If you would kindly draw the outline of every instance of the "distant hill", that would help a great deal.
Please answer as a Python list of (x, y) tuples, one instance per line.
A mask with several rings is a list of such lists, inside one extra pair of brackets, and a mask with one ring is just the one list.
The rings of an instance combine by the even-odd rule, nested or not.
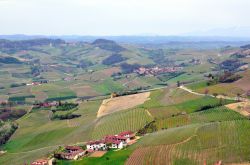
[(239, 48), (246, 49), (250, 49), (250, 44), (242, 46)]
[(244, 45), (240, 47), (240, 49), (233, 53), (232, 56), (234, 57), (241, 58), (250, 57), (250, 44), (246, 45)]
[(21, 64), (22, 62), (17, 59), (13, 57), (0, 57), (0, 63), (9, 64)]
[(183, 43), (188, 42), (216, 42), (214, 41), (221, 42), (228, 42), (225, 44), (238, 44), (239, 41), (242, 45), (246, 43), (242, 43), (243, 42), (250, 41), (250, 37), (245, 36), (241, 37), (234, 37), (220, 36), (212, 35), (214, 36), (204, 34), (202, 35), (196, 35), (196, 33), (189, 34), (181, 36), (162, 36), (158, 35), (150, 36), (137, 35), (123, 36), (124, 35), (116, 36), (92, 36), (70, 35), (53, 36), (39, 35), (0, 35), (0, 39), (15, 40), (27, 40), (44, 38), (53, 39), (60, 39), (64, 40), (68, 42), (74, 42), (78, 41), (85, 42), (92, 42), (101, 38), (114, 41), (118, 43), (128, 43), (147, 44), (153, 44), (177, 42)]
[(116, 52), (120, 52), (126, 50), (126, 49), (119, 45), (115, 42), (111, 40), (102, 39), (98, 39), (96, 40), (91, 44), (105, 50)]
[(0, 51), (8, 53), (15, 53), (17, 51), (22, 50), (26, 50), (30, 48), (35, 46), (39, 46), (50, 45), (50, 44), (55, 45), (62, 44), (66, 42), (60, 39), (38, 39), (26, 40), (14, 41), (2, 39), (0, 41)]

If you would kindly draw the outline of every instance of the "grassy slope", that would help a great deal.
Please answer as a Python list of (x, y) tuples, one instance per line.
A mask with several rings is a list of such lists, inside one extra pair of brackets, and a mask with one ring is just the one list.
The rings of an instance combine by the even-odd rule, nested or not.
[[(188, 165), (194, 164), (201, 165), (205, 159), (209, 165), (219, 160), (223, 160), (223, 163), (241, 162), (245, 162), (249, 161), (250, 148), (246, 146), (250, 146), (250, 141), (248, 140), (250, 128), (250, 124), (249, 120), (232, 120), (234, 121), (215, 122), (211, 123), (197, 124), (193, 124), (181, 127), (169, 129), (152, 134), (148, 135), (141, 139), (138, 143), (133, 146), (135, 148), (142, 147), (139, 154), (135, 152), (140, 160), (146, 163), (154, 162), (156, 165), (162, 159), (166, 157), (170, 156), (170, 162), (174, 164), (180, 164), (180, 162), (184, 162)], [(161, 148), (166, 152), (154, 152)]]
[[(100, 104), (99, 101), (92, 102), (82, 103), (77, 113), (83, 115), (79, 118), (73, 119), (69, 121), (63, 120), (50, 121), (48, 117), (49, 115), (48, 111), (39, 111), (33, 112), (29, 114), (18, 120), (19, 125), (19, 129), (15, 133), (11, 139), (4, 147), (8, 151), (5, 155), (0, 157), (0, 162), (5, 161), (8, 157), (10, 161), (17, 162), (21, 158), (16, 157), (17, 153), (24, 152), (31, 152), (25, 156), (29, 157), (23, 160), (29, 161), (42, 157), (46, 152), (40, 148), (48, 147), (48, 149), (53, 148), (58, 145), (63, 145), (86, 141), (90, 140), (90, 133), (94, 125), (94, 120), (96, 117), (96, 112)], [(16, 162), (12, 164), (17, 164)]]
[(107, 153), (103, 156), (99, 158), (90, 158), (92, 157), (85, 158), (81, 160), (77, 161), (58, 161), (58, 165), (70, 165), (68, 164), (77, 165), (87, 164), (104, 165), (111, 165), (109, 164), (116, 165), (123, 165), (126, 160), (132, 152), (132, 150), (128, 148), (120, 151), (111, 151)]
[(135, 108), (135, 109), (119, 112), (106, 116), (105, 116), (98, 121), (93, 131), (92, 135), (93, 139), (97, 139), (101, 138), (106, 135), (111, 134), (117, 134), (123, 131), (129, 130), (134, 131), (136, 131), (141, 128), (148, 122), (152, 121), (152, 119), (147, 113), (144, 109), (140, 108)]

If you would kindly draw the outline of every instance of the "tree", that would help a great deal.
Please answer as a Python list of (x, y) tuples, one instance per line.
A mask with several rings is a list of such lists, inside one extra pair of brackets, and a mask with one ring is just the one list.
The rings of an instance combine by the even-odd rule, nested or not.
[(222, 106), (224, 101), (223, 98), (220, 98), (219, 100), (219, 104)]
[(177, 81), (177, 87), (180, 87), (181, 85), (180, 81)]
[(241, 94), (239, 93), (237, 93), (237, 101), (240, 102), (240, 100)]
[(216, 97), (218, 96), (218, 93), (213, 93), (213, 96)]
[(204, 92), (205, 95), (208, 95), (209, 91), (207, 88), (206, 88)]

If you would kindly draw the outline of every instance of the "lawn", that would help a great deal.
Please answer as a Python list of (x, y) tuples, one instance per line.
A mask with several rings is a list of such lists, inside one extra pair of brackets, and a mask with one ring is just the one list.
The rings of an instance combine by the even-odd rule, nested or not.
[(97, 165), (123, 165), (129, 156), (132, 152), (132, 150), (128, 148), (129, 149), (125, 149), (118, 151), (110, 151), (108, 152), (103, 156), (99, 158), (90, 158), (92, 157), (83, 158), (82, 160), (74, 161), (68, 161), (58, 160), (58, 165), (78, 165), (87, 164), (92, 165), (90, 164)]

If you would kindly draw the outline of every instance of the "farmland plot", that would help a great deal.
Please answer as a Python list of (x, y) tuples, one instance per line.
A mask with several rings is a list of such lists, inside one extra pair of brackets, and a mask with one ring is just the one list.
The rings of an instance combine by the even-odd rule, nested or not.
[(153, 120), (152, 118), (144, 109), (140, 108), (136, 108), (136, 109), (129, 110), (117, 113), (111, 114), (110, 115), (101, 117), (97, 123), (93, 131), (92, 137), (94, 138), (92, 139), (97, 139), (101, 138), (106, 135), (111, 134), (117, 134), (123, 131), (131, 130), (132, 131), (136, 131), (141, 128), (147, 123)]

